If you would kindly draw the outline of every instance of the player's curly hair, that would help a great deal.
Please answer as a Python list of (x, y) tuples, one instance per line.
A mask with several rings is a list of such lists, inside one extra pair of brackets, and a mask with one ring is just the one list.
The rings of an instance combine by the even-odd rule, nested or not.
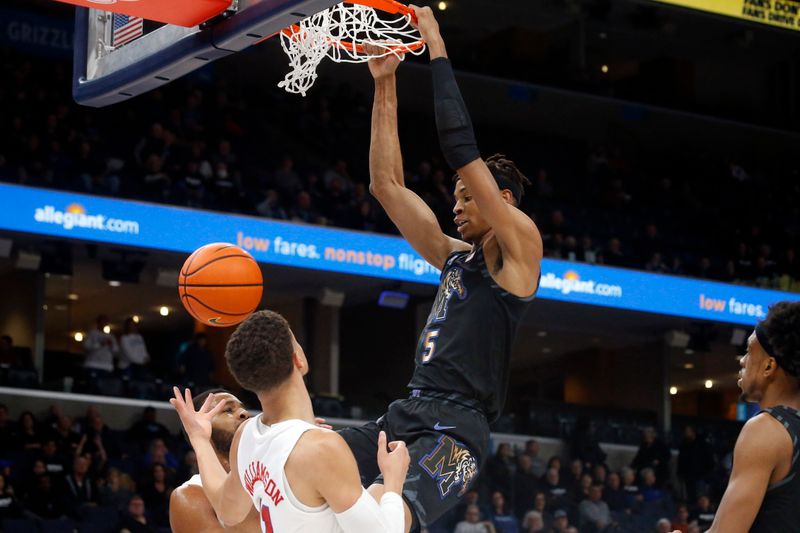
[[(506, 180), (518, 185), (519, 191), (518, 203), (520, 203), (524, 194), (525, 187), (531, 184), (530, 180), (521, 172), (514, 162), (509, 159), (503, 154), (497, 153), (485, 159), (485, 163), (495, 179), (502, 188), (502, 181)], [(454, 183), (460, 179), (457, 173), (452, 178)]]
[(796, 377), (800, 376), (800, 302), (784, 301), (770, 306), (767, 316), (762, 325), (768, 333), (768, 338), (779, 365), (792, 375)]
[(225, 354), (228, 366), (233, 376), (242, 387), (256, 393), (268, 391), (284, 382), (291, 374), (293, 367), (293, 339), (289, 324), (279, 313), (263, 310), (254, 313), (238, 326), (228, 342)]

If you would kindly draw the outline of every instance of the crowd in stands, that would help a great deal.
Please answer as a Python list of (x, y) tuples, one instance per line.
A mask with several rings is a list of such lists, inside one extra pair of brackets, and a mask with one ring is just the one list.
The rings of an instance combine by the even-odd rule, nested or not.
[[(729, 458), (717, 459), (694, 429), (687, 426), (676, 460), (654, 429), (645, 427), (637, 454), (631, 464), (615, 471), (606, 466), (606, 455), (594, 439), (582, 439), (564, 448), (564, 456), (542, 457), (540, 443), (530, 439), (520, 451), (500, 442), (459, 505), (427, 529), (427, 533), (584, 533), (613, 532), (647, 533), (679, 530), (685, 533), (704, 531), (714, 520), (715, 508), (729, 474)], [(109, 429), (97, 407), (90, 407), (82, 418), (72, 418), (53, 405), (39, 420), (33, 412), (10, 412), (8, 407), (0, 404), (0, 519), (6, 532), (36, 520), (47, 530), (55, 524), (81, 524), (80, 530), (98, 533), (167, 531), (169, 527), (169, 498), (172, 490), (198, 472), (196, 456), (185, 440), (157, 421), (155, 408), (145, 408), (140, 419), (125, 431)], [(677, 476), (672, 475), (671, 463), (676, 465)]]
[[(0, 181), (102, 195), (117, 196), (315, 224), (326, 224), (365, 231), (394, 232), (393, 226), (368, 192), (369, 99), (349, 87), (320, 80), (307, 99), (287, 94), (265, 81), (242, 82), (208, 69), (126, 103), (102, 109), (83, 108), (70, 101), (70, 64), (21, 58), (17, 53), (0, 50)], [(483, 151), (501, 150), (517, 162), (532, 182), (522, 206), (539, 223), (548, 257), (793, 290), (800, 274), (796, 250), (800, 228), (800, 183), (794, 166), (708, 157), (701, 148), (671, 147), (622, 147), (543, 137), (524, 130), (511, 131), (480, 123), (476, 126)], [(407, 185), (420, 194), (436, 213), (446, 231), (453, 232), (451, 174), (439, 156), (432, 117), (402, 113), (401, 128)]]

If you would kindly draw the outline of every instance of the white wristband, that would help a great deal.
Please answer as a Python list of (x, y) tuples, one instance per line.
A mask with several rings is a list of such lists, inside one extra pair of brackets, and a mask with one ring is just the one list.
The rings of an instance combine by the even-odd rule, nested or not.
[(402, 498), (397, 493), (387, 492), (382, 496), (380, 506), (369, 493), (362, 489), (362, 494), (353, 506), (341, 513), (336, 513), (336, 519), (344, 533), (404, 533), (404, 514)]

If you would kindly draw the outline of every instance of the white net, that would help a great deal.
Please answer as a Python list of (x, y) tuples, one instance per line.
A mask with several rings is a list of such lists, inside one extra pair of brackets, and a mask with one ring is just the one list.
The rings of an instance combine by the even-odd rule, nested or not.
[(374, 8), (358, 4), (341, 3), (307, 18), (281, 32), (281, 46), (289, 58), (290, 71), (278, 85), (291, 93), (298, 93), (304, 96), (317, 79), (317, 66), (326, 57), (336, 62), (360, 63), (376, 57), (382, 57), (393, 54), (402, 59), (406, 53), (418, 55), (424, 52), (425, 47), (418, 32), (411, 24), (410, 17), (406, 15), (395, 18), (381, 17)]

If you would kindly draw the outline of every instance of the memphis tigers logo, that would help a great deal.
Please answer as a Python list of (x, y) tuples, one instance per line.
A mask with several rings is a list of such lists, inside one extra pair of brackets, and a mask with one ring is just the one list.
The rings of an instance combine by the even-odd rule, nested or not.
[(431, 478), (438, 482), (438, 488), (441, 498), (445, 499), (454, 488), (459, 488), (458, 495), (459, 497), (466, 493), (471, 483), (478, 473), (478, 466), (476, 460), (465, 446), (446, 435), (441, 435), (438, 441), (437, 447), (430, 453), (426, 455), (419, 461), (419, 465), (429, 474)]
[(458, 296), (459, 300), (464, 300), (467, 296), (467, 290), (463, 283), (463, 270), (457, 266), (447, 271), (447, 273), (441, 283), (432, 310), (432, 322), (440, 322), (446, 320), (449, 303), (453, 296)]

